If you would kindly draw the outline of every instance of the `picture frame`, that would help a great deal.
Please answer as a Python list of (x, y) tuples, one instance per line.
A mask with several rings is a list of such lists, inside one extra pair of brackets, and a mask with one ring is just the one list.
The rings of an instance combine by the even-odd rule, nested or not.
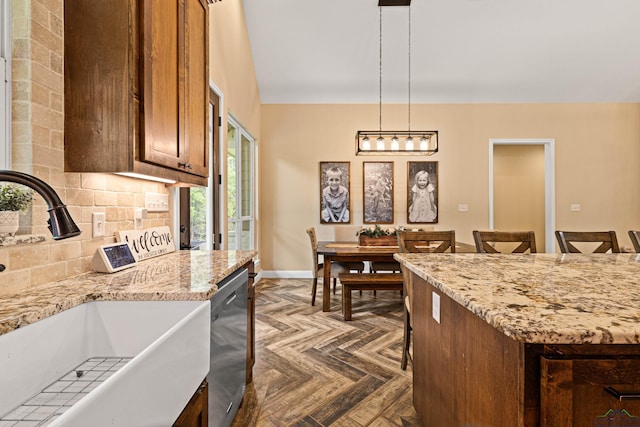
[(433, 224), (438, 223), (438, 161), (426, 162), (415, 162), (409, 161), (407, 164), (407, 223), (428, 223)]
[(337, 223), (347, 224), (351, 222), (351, 216), (350, 211), (351, 207), (350, 176), (350, 162), (320, 161), (320, 224)]
[(363, 224), (394, 224), (394, 162), (365, 162), (363, 164)]

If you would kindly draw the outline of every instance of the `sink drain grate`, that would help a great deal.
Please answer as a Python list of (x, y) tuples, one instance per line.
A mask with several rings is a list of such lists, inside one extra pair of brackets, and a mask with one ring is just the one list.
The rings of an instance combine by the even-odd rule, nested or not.
[(21, 405), (0, 418), (0, 425), (6, 425), (19, 427), (45, 426), (52, 422), (67, 410), (126, 364), (133, 358), (103, 357), (94, 357), (85, 361)]

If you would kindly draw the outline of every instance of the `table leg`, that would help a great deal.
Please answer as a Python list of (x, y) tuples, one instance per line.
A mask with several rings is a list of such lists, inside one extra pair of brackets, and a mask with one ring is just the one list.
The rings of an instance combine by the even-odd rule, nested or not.
[(331, 256), (324, 256), (323, 262), (324, 264), (323, 277), (322, 312), (330, 312), (330, 300), (331, 294), (330, 290), (331, 280)]

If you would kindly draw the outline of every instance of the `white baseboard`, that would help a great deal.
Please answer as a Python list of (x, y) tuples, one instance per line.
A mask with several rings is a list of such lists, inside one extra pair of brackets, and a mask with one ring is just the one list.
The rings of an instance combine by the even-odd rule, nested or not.
[(262, 270), (259, 275), (264, 278), (287, 278), (294, 279), (298, 278), (305, 279), (312, 279), (313, 277), (312, 273), (308, 270), (298, 271), (283, 271), (277, 270), (273, 271)]

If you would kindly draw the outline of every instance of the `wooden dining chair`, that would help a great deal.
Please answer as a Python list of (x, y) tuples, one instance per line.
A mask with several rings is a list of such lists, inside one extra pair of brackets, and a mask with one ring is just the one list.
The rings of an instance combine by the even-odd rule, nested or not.
[(512, 253), (524, 253), (528, 250), (531, 253), (536, 253), (535, 233), (532, 231), (482, 231), (474, 230), (473, 235), (477, 253), (505, 253), (504, 249), (500, 250), (496, 249), (495, 243), (514, 243), (518, 245), (509, 252)]
[[(450, 252), (455, 253), (455, 230), (448, 231), (398, 231), (399, 252), (404, 253), (437, 253)], [(404, 307), (404, 326), (401, 369), (406, 370), (408, 361), (413, 359), (410, 349), (411, 343), (412, 320), (411, 315), (413, 288), (411, 278), (411, 274), (405, 267), (401, 265), (401, 269), (403, 277)]]
[(628, 234), (633, 245), (634, 249), (636, 253), (640, 253), (640, 231), (636, 230), (630, 230), (629, 229)]
[(555, 234), (562, 253), (583, 253), (572, 243), (581, 243), (585, 242), (600, 243), (593, 251), (593, 253), (605, 253), (610, 250), (613, 253), (620, 253), (615, 231), (556, 231)]
[[(317, 252), (318, 242), (314, 226), (306, 230), (306, 232), (309, 236), (312, 250), (313, 268), (312, 267), (313, 279), (311, 301), (312, 307), (315, 303), (318, 279), (318, 277), (323, 277), (324, 264), (319, 262), (319, 257)], [(331, 262), (331, 276), (333, 279), (333, 292), (336, 292), (337, 279), (340, 273), (352, 271), (356, 271), (360, 273), (364, 271), (364, 262)]]

